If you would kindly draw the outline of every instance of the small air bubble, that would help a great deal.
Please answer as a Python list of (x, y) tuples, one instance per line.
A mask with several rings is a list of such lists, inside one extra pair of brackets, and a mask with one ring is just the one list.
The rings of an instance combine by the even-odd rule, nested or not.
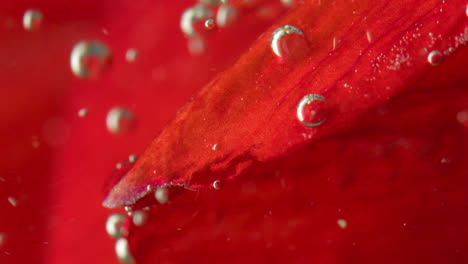
[(98, 41), (81, 41), (75, 45), (71, 53), (70, 60), (70, 66), (73, 73), (78, 77), (91, 79), (96, 78), (100, 75), (109, 67), (111, 59), (111, 52), (109, 48), (104, 44)]
[(204, 24), (206, 29), (210, 30), (214, 29), (216, 25), (214, 19), (210, 18), (211, 19), (207, 19)]
[(33, 137), (32, 140), (32, 147), (36, 149), (40, 147), (40, 143), (39, 139), (38, 139), (35, 137)]
[(444, 157), (442, 159), (441, 157), (440, 163), (442, 164), (446, 164), (446, 165), (451, 163), (451, 162), (450, 158)]
[(128, 49), (125, 56), (128, 63), (129, 62), (134, 62), (136, 59), (138, 55), (138, 51), (135, 49)]
[(218, 147), (218, 144), (217, 143), (213, 145), (212, 148), (213, 151), (216, 151)]
[(135, 226), (143, 226), (147, 221), (147, 217), (148, 219), (147, 213), (142, 211), (135, 211), (132, 217), (132, 221)]
[(188, 49), (190, 54), (195, 55), (199, 55), (203, 53), (205, 49), (205, 44), (203, 38), (199, 37), (200, 36), (196, 36), (194, 37), (189, 39), (188, 42)]
[(23, 20), (23, 28), (26, 30), (31, 31), (35, 31), (39, 29), (42, 23), (43, 19), (43, 15), (41, 11), (34, 9), (29, 9), (24, 13)]
[(129, 244), (127, 239), (125, 238), (120, 238), (116, 241), (115, 248), (115, 252), (119, 260), (124, 263), (131, 263), (133, 262), (133, 258), (131, 254)]
[(163, 187), (158, 187), (155, 192), (155, 198), (160, 204), (164, 204), (168, 202), (169, 200), (169, 190), (167, 188)]
[(325, 122), (328, 116), (329, 109), (325, 97), (317, 94), (310, 94), (303, 97), (299, 103), (297, 109), (297, 117), (301, 123), (308, 127), (315, 127), (319, 126)]
[(290, 59), (301, 58), (305, 56), (309, 51), (309, 47), (307, 41), (304, 36), (303, 32), (299, 29), (293, 26), (289, 25), (285, 25), (280, 27), (273, 32), (270, 43), (271, 48), (274, 53), (279, 57), (283, 59)]
[(0, 250), (6, 243), (7, 235), (4, 233), (0, 232)]
[(135, 122), (135, 118), (132, 112), (129, 110), (122, 108), (118, 107), (114, 107), (116, 108), (113, 108), (108, 112), (106, 120), (106, 124), (108, 131), (114, 134), (119, 134), (124, 133), (130, 131), (133, 127)]
[(373, 36), (371, 32), (370, 31), (366, 31), (366, 37), (368, 42), (371, 43), (373, 42)]
[(123, 164), (119, 162), (119, 163), (116, 164), (116, 169), (120, 170), (121, 168), (122, 170)]
[(130, 206), (124, 206), (124, 210), (125, 210), (128, 216), (132, 216), (133, 212), (133, 208)]
[(284, 6), (288, 7), (292, 6), (292, 5), (294, 1), (295, 0), (281, 0), (281, 2)]
[(438, 66), (442, 61), (442, 55), (439, 51), (435, 50), (429, 53), (427, 57), (427, 61), (433, 66)]
[(348, 224), (346, 220), (344, 219), (338, 219), (337, 222), (337, 224), (340, 228), (345, 229), (346, 229)]
[(222, 182), (219, 180), (215, 180), (212, 184), (213, 188), (216, 190), (220, 190), (222, 186)]
[(13, 207), (17, 207), (18, 203), (16, 199), (13, 197), (8, 197), (8, 201)]
[(106, 231), (109, 236), (114, 238), (118, 238), (124, 234), (125, 232), (123, 225), (125, 221), (126, 216), (122, 213), (116, 213), (109, 216), (106, 222)]
[(335, 50), (337, 47), (339, 41), (335, 36), (332, 41), (332, 50)]
[(456, 116), (457, 121), (462, 125), (466, 127), (468, 127), (468, 110), (461, 110), (463, 111), (459, 111)]
[(78, 114), (78, 116), (82, 118), (86, 116), (87, 116), (88, 112), (88, 109), (86, 108), (81, 108), (83, 109), (79, 109)]
[(137, 162), (136, 161), (138, 158), (138, 156), (134, 154), (131, 154), (130, 156), (129, 154), (128, 161), (131, 163)]

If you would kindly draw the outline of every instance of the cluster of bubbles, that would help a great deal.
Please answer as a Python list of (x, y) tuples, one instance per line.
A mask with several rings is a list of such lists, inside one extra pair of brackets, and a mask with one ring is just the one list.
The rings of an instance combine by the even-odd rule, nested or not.
[(203, 53), (205, 44), (204, 45), (203, 35), (217, 28), (222, 28), (230, 26), (235, 23), (238, 16), (238, 9), (231, 5), (225, 0), (200, 0), (195, 5), (185, 10), (182, 15), (180, 21), (180, 26), (181, 30), (188, 39), (188, 47), (191, 54), (195, 55)]
[[(283, 25), (272, 32), (270, 43), (270, 47), (273, 54), (283, 61), (303, 57), (308, 48), (308, 43), (302, 30), (292, 25)], [(317, 127), (324, 123), (327, 119), (328, 113), (328, 105), (324, 96), (317, 94), (308, 94), (301, 99), (297, 106), (297, 118), (305, 127)], [(283, 1), (285, 5), (290, 5), (293, 1)], [(302, 54), (298, 57), (298, 50), (301, 50)]]
[(130, 248), (128, 240), (129, 229), (132, 224), (135, 226), (143, 226), (147, 221), (147, 216), (146, 212), (142, 211), (137, 211), (127, 214), (121, 213), (117, 213), (111, 214), (108, 218), (106, 222), (105, 228), (107, 233), (111, 238), (116, 239), (115, 246), (115, 252), (117, 257), (121, 262), (126, 263), (133, 263), (134, 259), (130, 251)]

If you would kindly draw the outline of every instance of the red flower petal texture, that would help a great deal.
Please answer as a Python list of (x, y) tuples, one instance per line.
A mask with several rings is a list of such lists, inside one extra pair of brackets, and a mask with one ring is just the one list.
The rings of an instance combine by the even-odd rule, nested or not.
[[(229, 181), (254, 161), (266, 161), (282, 155), (336, 131), (352, 122), (360, 115), (380, 105), (396, 94), (416, 87), (416, 83), (433, 69), (428, 56), (433, 50), (448, 57), (465, 45), (467, 20), (463, 2), (449, 4), (438, 1), (425, 1), (423, 5), (418, 1), (380, 1), (336, 2), (332, 1), (325, 3), (305, 3), (300, 5), (263, 34), (233, 67), (213, 80), (189, 103), (178, 114), (153, 142), (133, 168), (111, 191), (105, 202), (110, 207), (134, 203), (157, 186), (168, 184), (182, 185), (189, 189), (208, 188), (214, 180)], [(280, 63), (269, 45), (272, 32), (281, 25), (293, 25), (301, 29), (311, 45), (310, 50), (301, 60)], [(327, 121), (318, 128), (310, 128), (297, 121), (296, 110), (299, 101), (307, 94), (318, 94), (324, 96), (329, 107)], [(337, 38), (339, 42), (331, 51), (331, 45)], [(335, 19), (337, 14), (343, 14), (343, 19)], [(292, 49), (291, 53), (303, 51)], [(407, 14), (402, 18), (400, 14)]]

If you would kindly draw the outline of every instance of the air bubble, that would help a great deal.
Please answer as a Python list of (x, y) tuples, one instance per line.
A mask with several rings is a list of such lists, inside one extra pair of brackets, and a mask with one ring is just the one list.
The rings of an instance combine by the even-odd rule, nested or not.
[(71, 53), (70, 60), (70, 64), (72, 72), (78, 77), (91, 79), (96, 78), (99, 76), (109, 67), (111, 59), (111, 52), (109, 48), (104, 44), (98, 41), (81, 41), (75, 45)]
[(131, 154), (130, 156), (129, 154), (128, 161), (131, 163), (137, 162), (136, 161), (138, 158), (138, 156), (134, 154)]
[(128, 216), (132, 216), (133, 212), (133, 208), (130, 206), (124, 206), (124, 209)]
[(24, 13), (23, 20), (23, 28), (26, 30), (31, 31), (35, 31), (39, 29), (42, 23), (43, 19), (43, 15), (41, 11), (34, 9), (29, 9)]
[(169, 190), (165, 187), (158, 187), (155, 192), (155, 198), (160, 204), (164, 204), (168, 202), (169, 200)]
[(334, 36), (332, 43), (332, 50), (335, 50), (336, 49), (339, 42), (339, 40), (335, 37)]
[(128, 49), (125, 56), (128, 63), (129, 62), (134, 62), (136, 59), (138, 55), (138, 51), (135, 49)]
[(462, 125), (468, 128), (468, 109), (464, 110), (462, 110), (457, 113), (456, 116), (457, 121)]
[(427, 61), (433, 66), (438, 66), (442, 61), (443, 56), (442, 55), (440, 51), (434, 50), (429, 53), (427, 57)]
[(117, 256), (118, 259), (124, 263), (131, 263), (133, 262), (133, 258), (130, 252), (130, 249), (128, 241), (126, 238), (120, 238), (116, 241), (115, 248), (115, 252)]
[(199, 37), (200, 36), (196, 36), (194, 37), (189, 39), (188, 42), (188, 49), (190, 54), (195, 55), (199, 55), (203, 53), (205, 49), (205, 44), (203, 38)]
[(199, 27), (198, 23), (203, 22), (207, 19), (212, 18), (213, 14), (211, 10), (204, 6), (205, 5), (198, 4), (184, 11), (181, 18), (180, 25), (182, 31), (186, 36), (191, 37), (195, 36), (199, 31)]
[(147, 213), (142, 211), (135, 211), (132, 217), (132, 221), (135, 226), (143, 226), (147, 221), (147, 217), (148, 219)]
[(215, 180), (212, 184), (213, 188), (216, 190), (220, 190), (222, 186), (222, 182), (219, 180)]
[(346, 220), (344, 219), (338, 219), (337, 221), (337, 225), (342, 229), (346, 229), (348, 224)]
[(106, 120), (106, 124), (108, 131), (114, 134), (119, 134), (124, 133), (130, 131), (133, 127), (135, 122), (135, 118), (133, 114), (130, 110), (125, 109), (125, 108), (116, 107), (114, 108), (113, 108), (108, 112)]
[(87, 108), (83, 108), (78, 111), (78, 116), (82, 118), (86, 116), (87, 116), (88, 112), (89, 112)]
[(284, 6), (288, 7), (291, 7), (294, 2), (294, 0), (281, 0), (281, 2)]
[(125, 232), (123, 226), (126, 217), (125, 214), (121, 213), (116, 213), (109, 216), (106, 222), (106, 231), (109, 236), (114, 238), (118, 238), (122, 236)]
[(33, 148), (37, 149), (38, 148), (39, 148), (41, 144), (38, 138), (37, 137), (33, 137), (32, 139), (32, 143), (31, 143)]
[(16, 199), (13, 197), (8, 197), (8, 199), (7, 199), (10, 204), (14, 207), (17, 207), (18, 203)]
[(214, 29), (216, 25), (214, 19), (210, 18), (211, 19), (207, 19), (204, 24), (205, 28), (209, 30), (210, 30)]
[(221, 5), (218, 10), (217, 12), (216, 19), (216, 24), (220, 27), (227, 27), (233, 25), (237, 19), (237, 10), (233, 7), (226, 5)]
[(303, 97), (299, 103), (297, 109), (297, 117), (301, 123), (308, 127), (315, 127), (319, 126), (325, 122), (328, 116), (329, 109), (325, 97), (317, 94), (310, 94)]
[(295, 59), (304, 57), (308, 53), (309, 49), (308, 43), (304, 36), (303, 32), (299, 29), (293, 26), (289, 25), (285, 25), (275, 30), (272, 35), (270, 45), (273, 52), (279, 57), (283, 59)]
[(7, 236), (5, 233), (0, 232), (0, 249), (6, 244)]
[(368, 42), (371, 43), (373, 42), (373, 36), (371, 32), (370, 31), (366, 31), (366, 37)]

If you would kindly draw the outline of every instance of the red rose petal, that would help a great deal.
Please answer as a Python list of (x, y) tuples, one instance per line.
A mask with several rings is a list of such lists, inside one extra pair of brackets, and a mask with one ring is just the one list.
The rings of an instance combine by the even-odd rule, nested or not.
[[(427, 60), (428, 53), (433, 50), (439, 50), (448, 57), (466, 44), (466, 27), (468, 23), (465, 12), (465, 3), (461, 1), (446, 3), (439, 1), (363, 1), (344, 3), (333, 1), (319, 4), (307, 2), (299, 6), (269, 29), (232, 68), (215, 79), (178, 113), (176, 117), (152, 143), (133, 168), (110, 192), (103, 205), (111, 207), (134, 203), (148, 192), (148, 185), (152, 187), (165, 184), (182, 184), (191, 189), (209, 188), (214, 180), (228, 181), (237, 175), (253, 161), (264, 161), (281, 156), (323, 136), (336, 131), (355, 120), (357, 116), (383, 103), (396, 94), (415, 87), (415, 81), (434, 70)], [(278, 27), (287, 24), (294, 25), (302, 30), (309, 41), (312, 51), (303, 61), (279, 63), (270, 49), (269, 43), (272, 32)], [(324, 95), (330, 108), (328, 120), (317, 128), (308, 128), (299, 123), (295, 114), (298, 102), (303, 96), (311, 93)], [(332, 52), (332, 42), (336, 46)], [(344, 16), (336, 20), (337, 15)]]
[(466, 209), (468, 205), (466, 167), (468, 160), (467, 129), (456, 120), (457, 112), (468, 107), (468, 75), (455, 71), (456, 67), (467, 67), (468, 48), (448, 58), (445, 64), (434, 70), (429, 77), (413, 83), (415, 88), (405, 91), (378, 108), (359, 117), (346, 130), (317, 140), (306, 148), (293, 154), (265, 163), (255, 163), (235, 180), (223, 186), (221, 190), (208, 192), (187, 192), (169, 205), (158, 206), (149, 211), (148, 223), (141, 227), (134, 227), (130, 234), (131, 250), (137, 263), (143, 264), (157, 261), (171, 263), (372, 263), (380, 262), (391, 263), (465, 263), (468, 259), (467, 227), (468, 215)]

